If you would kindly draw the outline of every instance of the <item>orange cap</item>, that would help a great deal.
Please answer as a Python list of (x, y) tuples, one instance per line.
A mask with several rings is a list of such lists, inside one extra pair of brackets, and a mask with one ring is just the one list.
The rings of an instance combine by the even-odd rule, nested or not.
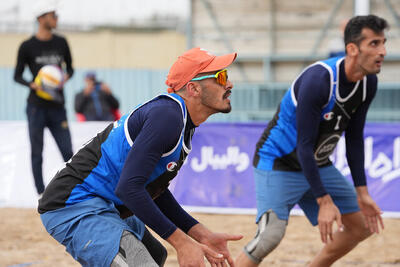
[(174, 92), (179, 90), (185, 85), (199, 73), (215, 71), (223, 69), (229, 66), (236, 59), (237, 53), (233, 53), (220, 56), (216, 56), (204, 49), (197, 47), (186, 51), (183, 55), (179, 56), (175, 63), (171, 67), (165, 83), (170, 87), (166, 90), (170, 93)]

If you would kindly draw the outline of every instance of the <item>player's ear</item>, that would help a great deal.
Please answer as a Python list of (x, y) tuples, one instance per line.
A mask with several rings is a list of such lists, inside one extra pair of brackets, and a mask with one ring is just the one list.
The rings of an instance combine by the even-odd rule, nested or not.
[(187, 83), (186, 88), (187, 91), (190, 96), (196, 96), (200, 93), (201, 87), (199, 83), (197, 82), (195, 82), (191, 81)]
[(346, 46), (346, 50), (348, 55), (353, 56), (357, 56), (359, 52), (359, 50), (358, 46), (354, 43), (348, 43)]

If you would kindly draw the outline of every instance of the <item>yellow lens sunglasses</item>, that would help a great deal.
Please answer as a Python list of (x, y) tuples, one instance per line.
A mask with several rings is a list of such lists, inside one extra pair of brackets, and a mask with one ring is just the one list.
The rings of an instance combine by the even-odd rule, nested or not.
[(228, 77), (227, 73), (227, 69), (222, 69), (224, 70), (218, 71), (216, 74), (212, 75), (208, 75), (194, 78), (190, 81), (198, 81), (210, 78), (216, 78), (218, 84), (225, 86), (227, 82)]

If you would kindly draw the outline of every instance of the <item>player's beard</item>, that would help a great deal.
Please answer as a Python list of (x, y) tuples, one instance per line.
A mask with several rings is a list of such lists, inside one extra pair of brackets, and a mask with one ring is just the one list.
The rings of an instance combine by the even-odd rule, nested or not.
[[(220, 110), (221, 113), (229, 113), (231, 111), (232, 107), (231, 108), (231, 103), (229, 102), (228, 108), (227, 106), (225, 109)], [(225, 92), (223, 96), (223, 100), (227, 99), (230, 95), (231, 94), (231, 90), (229, 90)]]
[(381, 63), (383, 63), (383, 58), (378, 57), (374, 57), (374, 59), (369, 59), (370, 56), (366, 54), (359, 48), (358, 47), (359, 53), (359, 66), (363, 73), (366, 75), (376, 74), (380, 73), (381, 69), (381, 67), (375, 67), (376, 62), (380, 59)]
[[(215, 94), (210, 93), (211, 90), (215, 90), (214, 88), (210, 89), (203, 87), (202, 88), (203, 92), (202, 99), (202, 104), (215, 111), (214, 113), (228, 113), (230, 112), (232, 108), (230, 102), (227, 104), (225, 104), (225, 100), (226, 100), (230, 93), (230, 90), (226, 91), (222, 96), (215, 96)], [(220, 98), (221, 99), (216, 99), (216, 98)]]

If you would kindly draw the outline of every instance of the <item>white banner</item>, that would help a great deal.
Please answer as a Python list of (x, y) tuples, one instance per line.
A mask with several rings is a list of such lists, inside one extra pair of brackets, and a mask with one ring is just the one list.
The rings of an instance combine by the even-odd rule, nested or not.
[[(1, 142), (0, 149), (0, 207), (36, 207), (38, 198), (31, 169), (30, 148), (29, 136), (27, 122), (21, 121), (0, 121), (0, 138)], [(64, 164), (61, 154), (53, 138), (48, 129), (46, 129), (44, 136), (43, 165), (43, 174), (45, 185), (47, 185), (55, 174)], [(87, 141), (91, 138), (98, 132), (104, 129), (110, 122), (87, 122), (83, 123), (73, 122), (70, 125), (74, 153)]]

